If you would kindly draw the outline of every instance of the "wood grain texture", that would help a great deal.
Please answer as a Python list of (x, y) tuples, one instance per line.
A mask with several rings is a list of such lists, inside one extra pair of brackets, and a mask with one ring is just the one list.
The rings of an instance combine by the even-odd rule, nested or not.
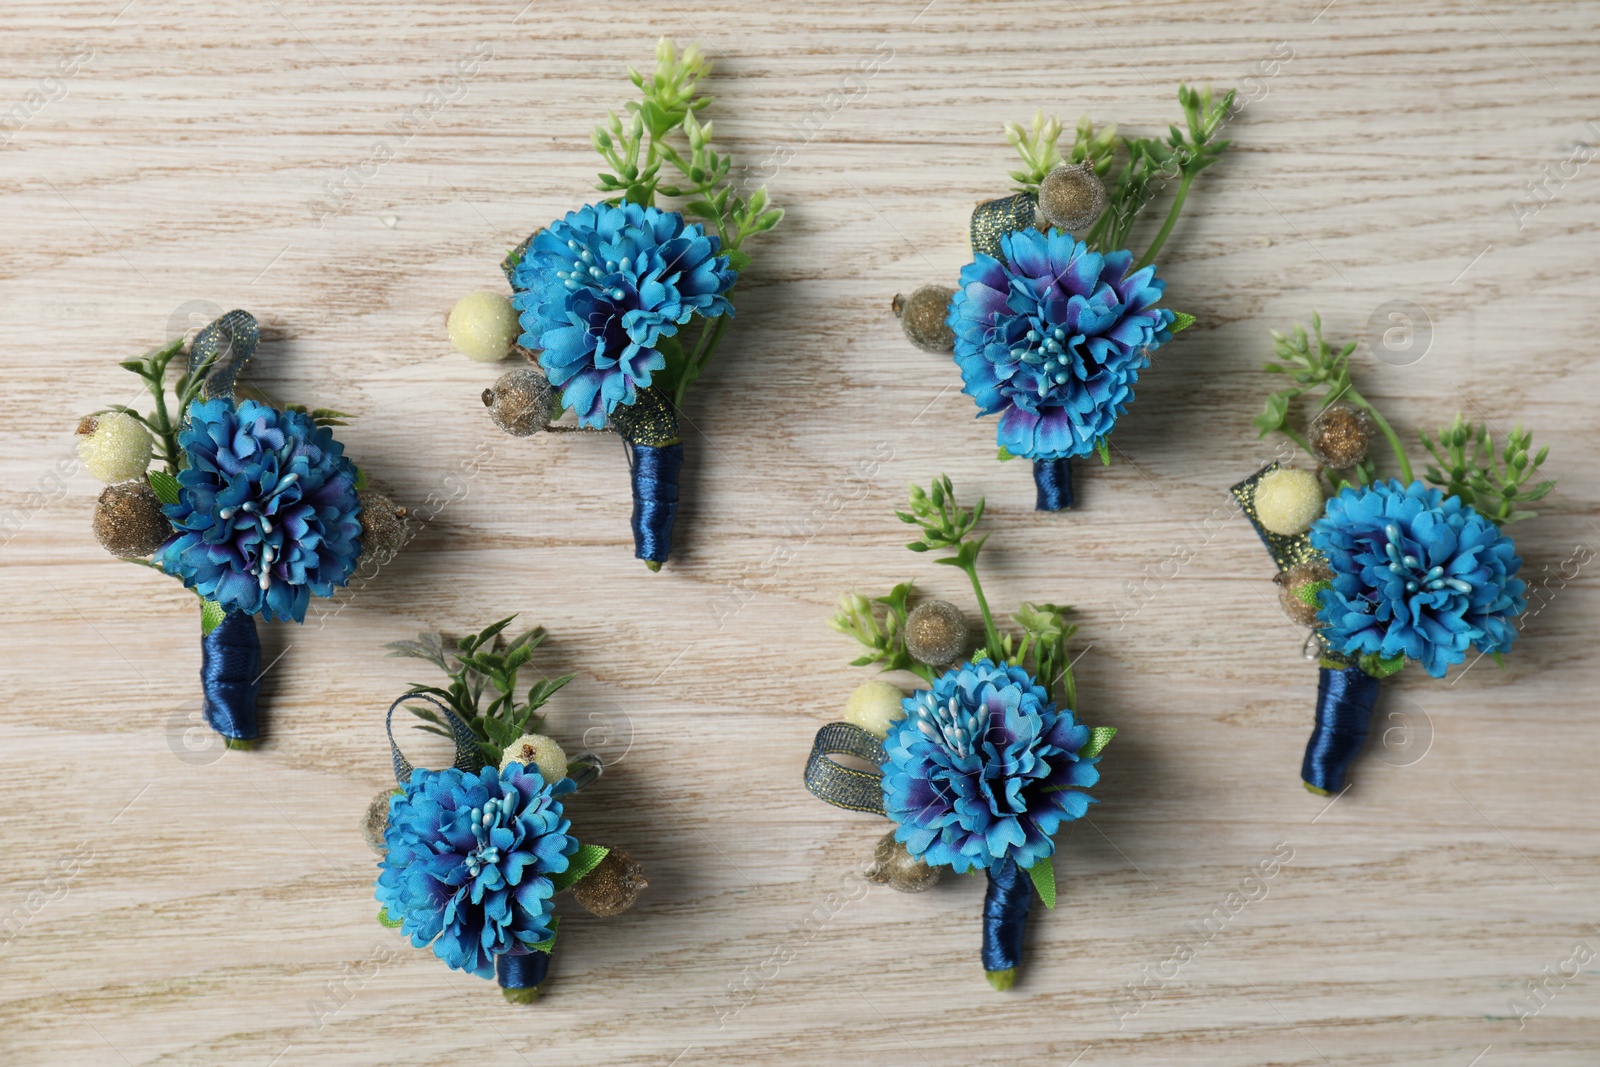
[[(546, 1064), (1038, 1063), (1094, 1065), (1590, 1065), (1600, 1053), (1600, 971), (1590, 962), (1521, 1025), (1507, 1001), (1600, 939), (1594, 576), (1551, 577), (1596, 546), (1596, 163), (1550, 181), (1579, 144), (1597, 142), (1597, 4), (1456, 2), (910, 3), (197, 2), (8, 0), (0, 43), (0, 111), (14, 107), (3, 164), (0, 617), (6, 623), (0, 717), (0, 924), (1, 1054), (7, 1064)], [(1353, 338), (1391, 300), (1422, 307), (1432, 327), (1427, 357), (1403, 367), (1358, 355), (1361, 385), (1409, 435), (1465, 409), (1504, 430), (1520, 419), (1553, 445), (1547, 514), (1516, 531), (1529, 575), (1549, 588), (1503, 673), (1484, 663), (1442, 684), (1406, 671), (1379, 710), (1410, 717), (1426, 757), (1373, 746), (1347, 795), (1328, 808), (1296, 780), (1315, 687), (1295, 629), (1274, 608), (1267, 561), (1225, 490), (1271, 454), (1247, 426), (1266, 389), (1267, 332), (1319, 308), (1332, 333)], [(1032, 923), (1026, 977), (1009, 996), (990, 992), (977, 966), (979, 885), (957, 878), (922, 897), (841, 894), (885, 824), (823, 807), (799, 783), (810, 736), (863, 677), (824, 622), (837, 593), (907, 579), (965, 601), (954, 576), (907, 555), (892, 511), (908, 482), (943, 472), (990, 503), (989, 596), (1076, 604), (1083, 711), (1120, 728), (1094, 814), (1063, 839), (1061, 905)], [(498, 436), (476, 400), (495, 372), (449, 352), (442, 318), (457, 294), (500, 286), (499, 251), (590, 194), (590, 124), (626, 99), (621, 67), (646, 62), (658, 34), (698, 40), (720, 63), (713, 114), (720, 143), (750, 165), (792, 146), (770, 187), (788, 220), (758, 247), (728, 343), (691, 400), (687, 496), (672, 564), (654, 577), (630, 557), (625, 466), (614, 442)], [(265, 745), (225, 756), (186, 733), (196, 704), (197, 620), (190, 594), (104, 555), (87, 530), (97, 484), (71, 463), (75, 419), (132, 386), (116, 365), (208, 307), (252, 309), (268, 332), (257, 385), (361, 414), (341, 438), (397, 500), (441, 503), (412, 549), (324, 621), (269, 630)], [(894, 292), (951, 278), (966, 258), (966, 212), (1005, 183), (1001, 124), (1041, 107), (1152, 132), (1175, 117), (1178, 80), (1247, 87), (1228, 159), (1203, 175), (1163, 263), (1173, 304), (1200, 316), (1145, 379), (1110, 468), (1084, 474), (1079, 512), (1038, 516), (1023, 465), (996, 466), (991, 423), (974, 421), (949, 364), (909, 348), (886, 309)], [(378, 927), (358, 817), (388, 775), (381, 711), (419, 671), (379, 649), (424, 627), (456, 632), (514, 610), (556, 634), (539, 666), (581, 675), (552, 707), (551, 732), (625, 756), (576, 814), (586, 836), (628, 847), (650, 870), (646, 901), (618, 919), (568, 918), (545, 999), (521, 1011)], [(1259, 898), (1221, 923), (1210, 918), (1275, 849), (1293, 850)], [(490, 53), (470, 78), (447, 79), (477, 48)], [(873, 55), (890, 56), (864, 83), (845, 83)], [(1531, 180), (1549, 204), (1518, 219)]]

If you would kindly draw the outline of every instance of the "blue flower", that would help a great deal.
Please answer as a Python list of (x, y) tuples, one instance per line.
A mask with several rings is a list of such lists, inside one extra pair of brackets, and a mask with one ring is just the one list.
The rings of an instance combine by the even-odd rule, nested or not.
[(1325, 555), (1333, 572), (1332, 587), (1324, 591), (1318, 617), (1333, 648), (1351, 657), (1370, 652), (1387, 659), (1403, 655), (1421, 663), (1432, 677), (1442, 677), (1450, 665), (1462, 662), (1469, 645), (1487, 654), (1509, 650), (1516, 636), (1511, 620), (1525, 611), (1524, 582), (1514, 577), (1521, 565), (1513, 541), (1471, 507), (1417, 481), (1405, 487), (1398, 480), (1345, 489), (1327, 503), (1324, 516), (1312, 525), (1310, 543)]
[(511, 275), (526, 348), (542, 350), (538, 360), (552, 384), (562, 389), (562, 404), (576, 411), (581, 425), (599, 427), (618, 405), (630, 405), (666, 364), (659, 340), (672, 336), (696, 313), (708, 317), (734, 313), (725, 295), (738, 278), (727, 256), (719, 255), (720, 239), (677, 213), (626, 203), (583, 207), (538, 233)]
[(1062, 822), (1082, 817), (1093, 799), (1079, 790), (1098, 782), (1097, 758), (1080, 758), (1075, 754), (1090, 741), (1090, 728), (1075, 724), (1071, 710), (1055, 708), (1045, 691), (1024, 669), (980, 660), (950, 669), (936, 680), (931, 691), (920, 690), (902, 701), (908, 715), (892, 727), (884, 743), (888, 760), (882, 767), (885, 811), (898, 825), (895, 838), (930, 865), (950, 865), (957, 871), (986, 869), (1007, 857), (1025, 869), (1055, 851), (1052, 838)]
[(432, 944), (434, 954), (452, 968), (493, 978), (496, 956), (550, 939), (555, 887), (550, 875), (565, 872), (580, 843), (570, 833), (559, 797), (576, 788), (570, 777), (548, 785), (537, 771), (514, 761), (503, 772), (488, 766), (475, 775), (453, 768), (436, 771), (418, 768), (391, 801), (376, 898), (417, 948)]
[(1089, 454), (1110, 431), (1133, 397), (1133, 387), (1151, 352), (1169, 339), (1174, 312), (1153, 307), (1165, 291), (1153, 265), (1128, 274), (1133, 254), (1123, 251), (1102, 255), (1058, 230), (1022, 229), (1001, 237), (1002, 260), (981, 254), (962, 270), (947, 320), (956, 337), (955, 356), (967, 394), (975, 399), (981, 415), (1000, 413), (996, 439), (1010, 454), (1037, 459), (1054, 459)]
[(201, 596), (231, 610), (273, 619), (303, 621), (310, 595), (329, 596), (347, 581), (359, 557), (361, 529), (354, 467), (328, 428), (317, 426), (304, 412), (278, 410), (254, 401), (215, 400), (193, 403), (177, 440), (184, 454), (178, 503), (162, 509), (178, 532), (162, 549), (161, 565)]

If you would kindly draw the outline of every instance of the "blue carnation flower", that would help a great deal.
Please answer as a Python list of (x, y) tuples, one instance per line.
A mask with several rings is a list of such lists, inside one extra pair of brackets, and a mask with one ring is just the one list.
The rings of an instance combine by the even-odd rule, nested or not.
[(631, 405), (667, 361), (658, 346), (662, 337), (672, 337), (695, 314), (711, 317), (734, 313), (725, 295), (738, 278), (726, 255), (718, 255), (721, 239), (673, 212), (626, 203), (582, 207), (538, 233), (511, 275), (526, 348), (541, 350), (538, 361), (552, 384), (562, 389), (562, 403), (578, 413), (580, 425), (599, 427), (618, 405)]
[(223, 608), (271, 619), (302, 621), (312, 595), (329, 596), (349, 579), (359, 557), (361, 532), (355, 469), (328, 428), (318, 426), (305, 413), (275, 409), (251, 400), (216, 399), (192, 404), (177, 441), (184, 455), (178, 502), (163, 509), (178, 533), (164, 545), (160, 559), (163, 569)]
[(548, 785), (538, 772), (513, 761), (502, 772), (488, 766), (475, 775), (453, 768), (436, 771), (418, 768), (391, 801), (376, 898), (417, 948), (429, 946), (448, 966), (487, 978), (494, 977), (496, 957), (552, 938), (554, 884), (549, 875), (565, 872), (580, 843), (571, 834), (559, 797), (576, 789), (570, 777)]
[(1000, 413), (996, 439), (1010, 454), (1043, 460), (1087, 455), (1111, 430), (1131, 399), (1139, 372), (1149, 364), (1148, 353), (1170, 339), (1175, 313), (1154, 307), (1166, 288), (1151, 265), (1130, 274), (1131, 252), (1097, 253), (1055, 228), (1047, 234), (1031, 228), (1011, 232), (1001, 239), (1002, 260), (981, 253), (963, 269), (947, 320), (956, 337), (955, 356), (967, 394), (975, 399), (981, 415)]
[(1324, 515), (1310, 529), (1311, 544), (1325, 555), (1333, 572), (1332, 587), (1324, 591), (1318, 617), (1333, 648), (1351, 657), (1371, 652), (1387, 659), (1403, 655), (1421, 663), (1432, 677), (1442, 677), (1450, 665), (1462, 662), (1469, 646), (1487, 654), (1509, 650), (1516, 636), (1512, 620), (1526, 609), (1524, 581), (1514, 577), (1522, 564), (1512, 540), (1470, 506), (1419, 481), (1405, 487), (1397, 480), (1344, 490), (1328, 501)]
[(889, 760), (882, 767), (885, 811), (898, 825), (895, 838), (930, 865), (949, 865), (959, 872), (988, 868), (1008, 858), (1025, 869), (1054, 852), (1053, 837), (1061, 823), (1082, 817), (1093, 799), (1079, 790), (1098, 782), (1097, 759), (1076, 756), (1091, 738), (1090, 728), (1075, 723), (1071, 710), (1055, 708), (1044, 689), (1022, 668), (980, 660), (950, 669), (935, 681), (932, 690), (920, 690), (902, 701), (908, 715), (892, 727), (883, 745)]

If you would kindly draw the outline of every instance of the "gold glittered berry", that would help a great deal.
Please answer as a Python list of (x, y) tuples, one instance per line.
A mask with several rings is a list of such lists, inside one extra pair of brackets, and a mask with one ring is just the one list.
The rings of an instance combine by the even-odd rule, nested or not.
[(925, 891), (941, 881), (944, 868), (930, 865), (910, 855), (905, 845), (895, 839), (895, 831), (890, 831), (881, 838), (876, 846), (873, 865), (866, 871), (866, 878), (875, 883), (888, 885), (899, 892), (916, 893)]
[(100, 544), (109, 552), (119, 557), (138, 558), (148, 557), (158, 550), (174, 533), (172, 525), (162, 512), (160, 501), (144, 481), (131, 481), (106, 486), (99, 495), (92, 522), (93, 531)]
[(1325, 560), (1315, 559), (1303, 562), (1279, 574), (1275, 579), (1280, 585), (1280, 603), (1287, 615), (1296, 623), (1314, 628), (1320, 624), (1317, 616), (1320, 606), (1320, 592), (1329, 586), (1334, 575)]
[(1331, 405), (1320, 413), (1312, 424), (1309, 442), (1312, 452), (1319, 462), (1334, 469), (1344, 470), (1355, 466), (1365, 459), (1376, 428), (1367, 412), (1351, 404), (1340, 402)]
[(920, 287), (908, 299), (897, 295), (892, 304), (893, 311), (900, 319), (906, 336), (917, 348), (934, 353), (949, 353), (955, 350), (955, 336), (947, 321), (950, 301), (956, 290), (946, 287), (929, 285)]
[(363, 557), (377, 561), (380, 565), (388, 563), (406, 542), (408, 533), (406, 520), (407, 510), (396, 506), (386, 495), (368, 490), (357, 492), (361, 508), (360, 518), (363, 528), (361, 539)]
[(917, 604), (907, 618), (905, 639), (906, 649), (918, 662), (937, 667), (946, 666), (962, 658), (967, 650), (968, 631), (966, 621), (960, 610), (954, 605), (942, 600), (924, 600)]
[(570, 888), (575, 901), (588, 912), (598, 917), (609, 917), (623, 913), (633, 906), (642, 890), (648, 886), (641, 867), (623, 850), (612, 848), (594, 869)]
[(1039, 184), (1038, 211), (1054, 226), (1066, 232), (1077, 234), (1087, 230), (1106, 209), (1109, 200), (1104, 185), (1091, 164), (1086, 162), (1077, 164), (1063, 164), (1050, 171)]
[(559, 412), (559, 403), (548, 380), (540, 371), (530, 367), (524, 367), (506, 373), (482, 393), (483, 404), (489, 408), (491, 419), (503, 431), (513, 436), (526, 437), (545, 429)]
[(364, 816), (362, 826), (363, 837), (368, 847), (381, 857), (386, 855), (387, 851), (385, 836), (387, 830), (391, 799), (395, 791), (390, 788), (378, 793), (369, 804)]

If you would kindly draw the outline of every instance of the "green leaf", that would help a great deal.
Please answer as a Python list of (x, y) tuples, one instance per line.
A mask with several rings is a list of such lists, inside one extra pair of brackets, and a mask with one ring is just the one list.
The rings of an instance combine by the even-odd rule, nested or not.
[(1189, 314), (1184, 312), (1176, 312), (1174, 321), (1169, 328), (1169, 332), (1174, 335), (1188, 328), (1194, 324), (1196, 320), (1195, 316)]
[(226, 612), (219, 603), (211, 600), (202, 600), (202, 635), (211, 633), (222, 622)]
[(164, 471), (151, 469), (146, 474), (147, 483), (163, 505), (177, 505), (179, 501), (179, 494), (180, 486), (176, 477)]
[(737, 272), (742, 272), (749, 266), (752, 261), (751, 257), (747, 254), (738, 249), (731, 249), (727, 252), (731, 268)]
[(377, 915), (377, 919), (380, 924), (386, 928), (393, 929), (400, 928), (402, 924), (401, 920), (396, 920), (389, 917), (386, 907), (382, 907)]
[(1092, 728), (1090, 739), (1077, 754), (1080, 759), (1092, 758), (1098, 756), (1109, 743), (1117, 733), (1117, 728), (1103, 726)]
[(1255, 417), (1253, 424), (1260, 432), (1261, 436), (1283, 427), (1287, 419), (1289, 397), (1288, 393), (1281, 392), (1269, 395), (1265, 403), (1264, 411)]
[(1096, 441), (1095, 446), (1104, 467), (1109, 467), (1110, 463), (1110, 455), (1108, 441), (1106, 437), (1103, 436)]
[(557, 937), (559, 918), (553, 917), (550, 922), (551, 937), (541, 942), (534, 944), (528, 944), (524, 942), (530, 950), (542, 952), (548, 955), (552, 952)]
[(1404, 655), (1387, 658), (1382, 657), (1375, 653), (1364, 653), (1359, 660), (1359, 665), (1363, 671), (1374, 678), (1381, 679), (1399, 672), (1405, 666), (1405, 659)]
[(368, 481), (365, 469), (356, 464), (355, 469), (356, 474), (354, 484), (355, 489), (359, 492), (366, 489), (368, 485)]
[(1002, 446), (998, 448), (997, 459), (1002, 462), (1018, 458), (1015, 454), (1010, 452), (1006, 447)]
[(1035, 888), (1047, 909), (1054, 909), (1056, 898), (1056, 885), (1052, 857), (1046, 856), (1039, 859), (1027, 870)]
[(569, 857), (569, 865), (566, 871), (550, 876), (558, 892), (576, 883), (593, 871), (610, 851), (607, 847), (595, 845), (581, 845), (576, 853)]

